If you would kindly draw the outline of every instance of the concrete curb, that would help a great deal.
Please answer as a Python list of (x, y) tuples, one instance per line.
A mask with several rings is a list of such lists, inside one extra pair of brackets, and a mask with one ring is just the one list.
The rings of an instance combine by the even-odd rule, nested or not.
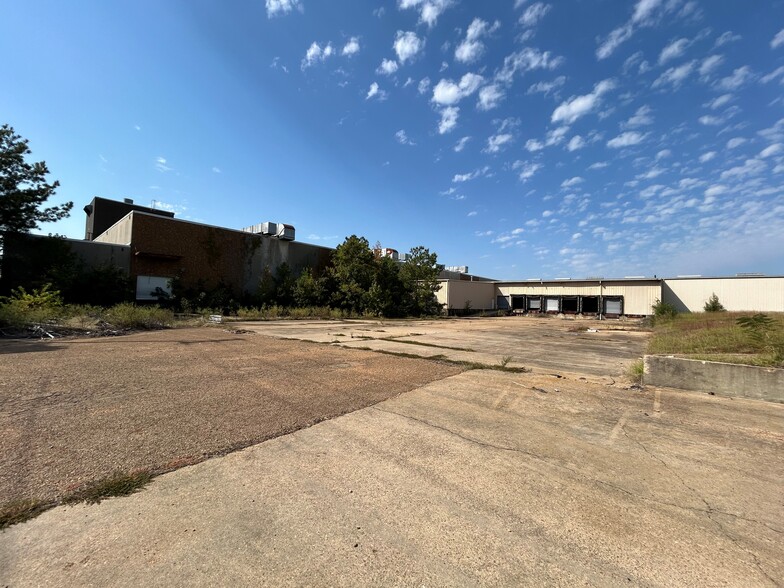
[(668, 356), (645, 355), (643, 382), (649, 385), (707, 392), (723, 396), (738, 397), (784, 403), (784, 369), (759, 367), (680, 358)]

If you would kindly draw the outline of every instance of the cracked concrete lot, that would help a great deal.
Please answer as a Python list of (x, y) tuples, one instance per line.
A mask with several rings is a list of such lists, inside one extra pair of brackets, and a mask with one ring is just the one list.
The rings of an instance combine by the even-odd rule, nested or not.
[[(660, 389), (634, 390), (600, 376), (555, 375), (539, 371), (522, 375), (475, 369), (441, 379), (379, 403), (248, 448), (163, 475), (138, 494), (92, 506), (61, 507), (0, 533), (0, 585), (25, 586), (149, 585), (364, 586), (592, 585), (599, 586), (776, 586), (784, 580), (782, 487), (784, 483), (784, 405)], [(401, 358), (387, 357), (392, 367)]]

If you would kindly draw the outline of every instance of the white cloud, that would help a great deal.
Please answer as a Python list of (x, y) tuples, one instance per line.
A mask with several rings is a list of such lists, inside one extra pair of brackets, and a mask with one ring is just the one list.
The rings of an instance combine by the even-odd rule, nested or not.
[(496, 153), (500, 151), (504, 146), (513, 140), (513, 135), (506, 133), (504, 134), (497, 134), (492, 136), (488, 138), (486, 147), (483, 151), (487, 153)]
[(382, 62), (376, 71), (377, 74), (390, 75), (395, 73), (398, 69), (398, 64), (395, 60), (383, 59)]
[(549, 5), (542, 2), (536, 2), (527, 7), (519, 19), (520, 24), (525, 27), (533, 27), (549, 12), (552, 7)]
[(728, 191), (728, 187), (720, 184), (716, 184), (711, 186), (705, 190), (704, 195), (711, 198), (725, 193)]
[[(602, 60), (608, 58), (618, 47), (632, 36), (636, 27), (647, 26), (651, 23), (654, 13), (661, 4), (661, 0), (638, 0), (633, 13), (629, 21), (613, 30), (597, 49), (596, 52), (597, 59)], [(676, 1), (665, 4), (665, 10), (674, 10), (680, 3)]]
[(727, 104), (732, 100), (733, 96), (730, 94), (724, 94), (714, 99), (707, 104), (708, 107), (714, 110), (722, 107)]
[(659, 65), (662, 65), (668, 61), (679, 57), (683, 54), (690, 43), (688, 39), (682, 38), (671, 42), (661, 50), (658, 60)]
[(610, 56), (620, 45), (631, 37), (633, 33), (633, 26), (626, 24), (613, 30), (597, 49), (595, 54), (600, 61)]
[(609, 162), (597, 162), (591, 165), (590, 165), (588, 169), (592, 170), (603, 169), (609, 166)]
[(770, 43), (770, 47), (773, 49), (777, 48), (782, 45), (784, 45), (784, 29), (782, 29), (774, 36)]
[(766, 167), (765, 163), (758, 159), (752, 158), (745, 161), (743, 165), (734, 167), (724, 171), (720, 176), (722, 180), (729, 178), (741, 178), (750, 175), (757, 175), (763, 171)]
[(219, 167), (215, 166), (214, 165), (211, 169), (212, 172), (218, 174), (222, 173), (222, 171)]
[(303, 70), (313, 65), (318, 62), (322, 62), (334, 54), (334, 49), (330, 42), (323, 48), (315, 40), (308, 49), (301, 63), (301, 69)]
[(703, 60), (699, 68), (699, 73), (701, 77), (708, 77), (712, 72), (715, 69), (724, 61), (724, 57), (720, 55), (711, 55)]
[(479, 18), (475, 18), (469, 26), (467, 30), (465, 39), (458, 45), (455, 51), (455, 59), (463, 63), (471, 63), (477, 60), (484, 53), (484, 45), (481, 41), (482, 37), (495, 31), (500, 26), (500, 22), (496, 21), (491, 27), (489, 23)]
[(347, 56), (352, 56), (360, 51), (360, 47), (358, 37), (351, 37), (349, 41), (345, 44), (342, 50), (342, 55)]
[(425, 43), (424, 39), (420, 39), (414, 32), (409, 31), (405, 32), (401, 31), (397, 31), (393, 47), (397, 55), (401, 65), (407, 61), (412, 59), (424, 49)]
[(426, 78), (421, 79), (419, 83), (418, 84), (418, 90), (419, 94), (424, 94), (428, 92), (430, 85), (431, 82), (429, 77), (424, 77)]
[(379, 87), (378, 83), (373, 82), (370, 87), (366, 96), (366, 101), (375, 97), (382, 101), (386, 99), (386, 92)]
[(527, 91), (527, 94), (542, 93), (547, 96), (552, 92), (556, 91), (563, 86), (566, 80), (566, 76), (560, 76), (549, 82), (539, 82), (530, 86)]
[(749, 81), (752, 76), (751, 69), (747, 66), (742, 66), (742, 67), (735, 69), (731, 75), (721, 79), (718, 83), (718, 87), (727, 90), (735, 90), (737, 89)]
[(141, 131), (141, 127), (138, 125), (134, 125), (134, 129), (137, 131)]
[(592, 92), (585, 95), (573, 97), (559, 105), (553, 112), (551, 118), (551, 122), (563, 122), (570, 124), (579, 118), (589, 113), (597, 108), (601, 102), (601, 96), (607, 92), (615, 88), (616, 84), (613, 79), (607, 79), (596, 84)]
[(572, 137), (566, 146), (566, 149), (571, 152), (578, 150), (584, 147), (586, 143), (583, 138), (579, 135), (574, 135), (576, 136)]
[(469, 211), (471, 212), (467, 213), (467, 217), (473, 217), (478, 215), (477, 211)]
[(268, 18), (285, 15), (290, 12), (295, 8), (302, 13), (303, 9), (300, 0), (267, 0), (265, 2)]
[(155, 168), (160, 172), (165, 172), (172, 171), (172, 168), (168, 165), (167, 161), (164, 157), (158, 156), (155, 161)]
[(403, 145), (410, 145), (412, 146), (417, 144), (411, 140), (406, 134), (405, 130), (401, 129), (394, 134), (398, 142)]
[(529, 152), (533, 153), (540, 150), (544, 149), (545, 145), (541, 142), (535, 139), (530, 139), (526, 142), (525, 147)]
[(470, 140), (472, 138), (469, 136), (465, 136), (458, 140), (458, 141), (452, 149), (456, 152), (461, 152), (465, 147)]
[(703, 163), (705, 163), (715, 158), (718, 152), (714, 151), (710, 151), (703, 154), (699, 157), (699, 161)]
[(635, 131), (629, 131), (620, 134), (607, 142), (607, 146), (611, 148), (621, 148), (636, 145), (642, 142), (647, 136)]
[(559, 144), (564, 140), (569, 130), (569, 126), (561, 126), (548, 132), (546, 136), (546, 145), (551, 146)]
[(490, 169), (489, 166), (485, 166), (485, 167), (477, 169), (472, 172), (470, 172), (463, 174), (457, 174), (453, 176), (452, 183), (461, 183), (475, 179), (488, 173)]
[(784, 150), (784, 146), (780, 143), (776, 143), (767, 147), (760, 152), (759, 156), (763, 158), (771, 157), (780, 153)]
[(780, 66), (771, 73), (764, 76), (760, 79), (761, 82), (766, 84), (780, 76), (784, 79), (784, 66)]
[(747, 142), (747, 139), (740, 137), (736, 137), (729, 140), (725, 146), (729, 149), (733, 149), (738, 147), (742, 145)]
[(449, 106), (441, 110), (441, 118), (439, 122), (439, 134), (445, 134), (453, 130), (456, 125), (459, 114), (459, 107), (453, 106)]
[(625, 128), (635, 128), (648, 125), (653, 124), (652, 110), (650, 106), (644, 105), (637, 109), (634, 115), (629, 118), (622, 126)]
[(668, 149), (664, 149), (657, 152), (656, 157), (657, 162), (658, 160), (672, 156), (672, 151)]
[(482, 88), (479, 92), (478, 97), (477, 107), (479, 110), (486, 111), (497, 107), (505, 97), (505, 90), (498, 84), (492, 84)]
[(511, 83), (517, 73), (524, 74), (525, 72), (537, 69), (553, 69), (559, 66), (563, 62), (563, 58), (559, 57), (553, 57), (549, 51), (541, 52), (534, 48), (526, 47), (518, 51), (513, 53), (505, 57), (503, 65), (495, 74), (496, 80), (503, 83)]
[(441, 105), (452, 105), (457, 103), (462, 99), (469, 96), (477, 90), (483, 81), (483, 77), (477, 74), (471, 73), (467, 73), (456, 83), (448, 79), (443, 79), (434, 87), (432, 101)]
[(704, 115), (699, 117), (698, 121), (703, 125), (710, 126), (714, 126), (722, 124), (724, 122), (721, 118), (711, 115)]
[(513, 163), (513, 169), (520, 170), (518, 175), (520, 180), (524, 182), (533, 177), (538, 170), (542, 168), (542, 164), (525, 161), (521, 161), (519, 160)]
[(653, 82), (652, 87), (656, 88), (667, 84), (671, 84), (676, 88), (692, 73), (696, 65), (696, 59), (678, 66), (670, 68), (662, 74)]
[(420, 22), (425, 23), (432, 28), (436, 23), (439, 16), (448, 8), (453, 4), (453, 0), (398, 0), (398, 6), (400, 10), (413, 8), (420, 12)]
[(742, 39), (741, 35), (737, 35), (731, 32), (732, 31), (727, 31), (717, 38), (714, 45), (716, 47), (720, 47), (726, 44), (733, 42), (738, 41)]
[(576, 176), (569, 179), (565, 180), (561, 183), (561, 188), (568, 188), (579, 184), (584, 182), (583, 178), (579, 176)]

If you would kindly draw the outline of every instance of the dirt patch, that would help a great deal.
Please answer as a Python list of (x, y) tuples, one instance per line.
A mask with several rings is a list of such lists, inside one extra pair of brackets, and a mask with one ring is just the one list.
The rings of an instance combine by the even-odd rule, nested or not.
[(461, 371), (458, 367), (295, 341), (289, 341), (214, 329), (178, 329), (110, 338), (40, 341), (0, 341), (0, 503), (16, 500), (56, 500), (95, 480), (100, 480), (117, 471), (149, 470), (158, 473), (275, 437), (366, 406)]

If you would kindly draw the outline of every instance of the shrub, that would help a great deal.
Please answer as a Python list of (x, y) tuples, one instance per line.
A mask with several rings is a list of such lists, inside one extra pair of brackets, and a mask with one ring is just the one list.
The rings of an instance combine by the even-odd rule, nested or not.
[(35, 288), (28, 292), (21, 286), (11, 291), (11, 296), (0, 299), (0, 324), (7, 326), (18, 327), (33, 324), (50, 322), (60, 317), (63, 311), (61, 295), (59, 291), (50, 289), (50, 285), (46, 284), (40, 288)]
[(161, 308), (157, 306), (137, 306), (131, 303), (121, 303), (108, 309), (105, 314), (105, 320), (117, 328), (122, 329), (157, 329), (170, 327), (174, 320), (173, 314), (170, 310)]
[(712, 293), (711, 297), (707, 300), (704, 306), (704, 312), (721, 312), (726, 311), (725, 307), (721, 304), (716, 294)]
[(677, 310), (673, 304), (669, 303), (656, 299), (655, 303), (652, 307), (653, 312), (656, 319), (670, 319), (674, 318), (677, 314)]
[(636, 384), (641, 384), (643, 380), (644, 372), (644, 363), (642, 359), (638, 359), (630, 365), (628, 369), (627, 374), (631, 381)]

